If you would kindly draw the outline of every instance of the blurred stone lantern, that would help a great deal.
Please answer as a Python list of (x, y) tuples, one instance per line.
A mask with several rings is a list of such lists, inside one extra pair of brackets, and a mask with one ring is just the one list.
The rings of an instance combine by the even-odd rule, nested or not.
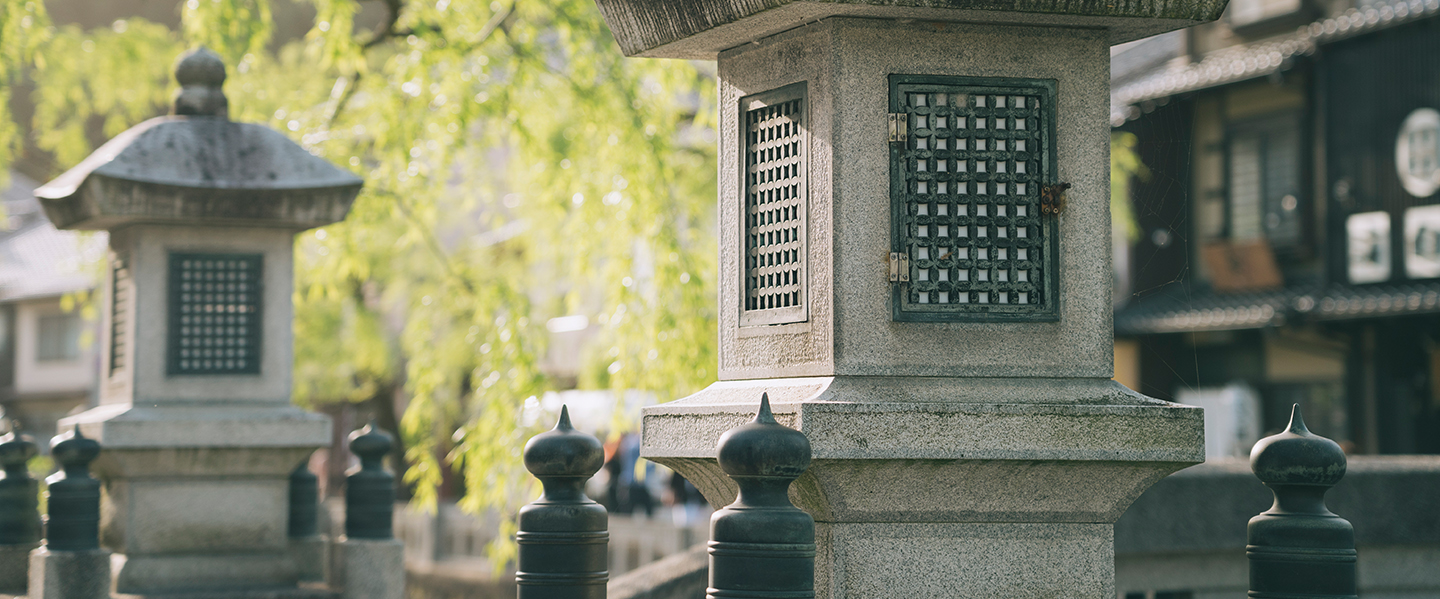
[(239, 590), (295, 586), (301, 576), (287, 542), (288, 475), (331, 437), (329, 419), (291, 405), (293, 248), (295, 233), (343, 220), (363, 183), (358, 177), (315, 156), (280, 133), (264, 126), (229, 121), (221, 87), (226, 71), (218, 56), (202, 48), (179, 61), (175, 74), (181, 86), (173, 115), (148, 120), (115, 137), (76, 167), (35, 191), (49, 217), (61, 229), (109, 230), (111, 253), (105, 288), (100, 406), (62, 421), (64, 428), (75, 424), (106, 447), (95, 468), (105, 482), (101, 541), (117, 553), (116, 592), (146, 594), (178, 590)]
[(714, 463), (718, 435), (747, 419), (767, 391), (777, 419), (806, 433), (815, 459), (790, 492), (817, 523), (816, 591), (818, 597), (1113, 597), (1113, 523), (1150, 483), (1204, 458), (1202, 411), (1147, 398), (1113, 382), (1109, 203), (1109, 53), (1111, 45), (1216, 19), (1226, 0), (996, 3), (950, 0), (714, 1), (598, 0), (601, 11), (626, 55), (719, 61), (720, 381), (693, 396), (644, 410), (643, 456), (678, 469), (717, 506), (729, 503), (736, 490)]

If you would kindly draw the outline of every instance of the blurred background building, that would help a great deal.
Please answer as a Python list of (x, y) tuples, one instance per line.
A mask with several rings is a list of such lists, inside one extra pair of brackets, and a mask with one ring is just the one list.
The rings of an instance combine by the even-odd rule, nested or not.
[(18, 429), (45, 440), (54, 435), (58, 418), (96, 405), (99, 358), (94, 340), (98, 337), (98, 318), (88, 318), (78, 308), (95, 285), (100, 263), (106, 252), (106, 234), (88, 234), (57, 230), (42, 213), (31, 191), (39, 185), (21, 173), (11, 172), (9, 187), (3, 190), (3, 217), (0, 221), (0, 408)]
[(1435, 2), (1351, 0), (1232, 0), (1226, 19), (1113, 48), (1111, 121), (1117, 131), (1132, 134), (1148, 175), (1137, 177), (1131, 188), (1138, 235), (1117, 256), (1116, 377), (1144, 394), (1222, 410), (1206, 427), (1235, 441), (1210, 445), (1219, 455), (1246, 455), (1253, 440), (1282, 428), (1292, 403), (1302, 404), (1312, 429), (1361, 454), (1440, 453), (1440, 387), (1437, 383), (1440, 331), (1440, 205), (1440, 158), (1440, 19)]

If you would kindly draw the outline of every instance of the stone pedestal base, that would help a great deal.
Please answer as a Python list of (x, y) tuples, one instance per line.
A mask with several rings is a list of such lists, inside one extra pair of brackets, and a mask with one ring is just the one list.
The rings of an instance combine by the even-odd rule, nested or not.
[(0, 593), (14, 595), (25, 595), (29, 577), (30, 552), (40, 545), (39, 543), (16, 545), (0, 545)]
[(335, 545), (334, 582), (341, 587), (341, 599), (403, 599), (405, 588), (404, 543), (395, 539), (382, 540), (350, 539), (343, 538)]
[(317, 535), (309, 537), (289, 539), (291, 560), (296, 564), (299, 581), (304, 582), (324, 583), (328, 580), (327, 569), (329, 562), (329, 541), (325, 536)]
[(30, 553), (29, 599), (110, 599), (111, 579), (111, 552), (103, 550), (79, 551), (50, 551), (42, 546)]
[(150, 407), (102, 406), (62, 421), (64, 426), (78, 423), (85, 435), (99, 440), (105, 449), (91, 468), (102, 481), (101, 544), (117, 553), (113, 571), (115, 592), (123, 594), (157, 594), (175, 591), (236, 593), (252, 589), (296, 588), (302, 565), (293, 558), (287, 529), (290, 473), (331, 437), (328, 418), (285, 405), (198, 403)]
[(818, 599), (970, 597), (1113, 599), (1113, 523), (1148, 486), (1172, 472), (1203, 460), (1203, 411), (1142, 396), (1106, 379), (1003, 379), (830, 377), (718, 383), (690, 397), (645, 409), (642, 456), (672, 467), (694, 483), (715, 507), (730, 503), (735, 498), (735, 483), (719, 470), (714, 455), (719, 434), (753, 417), (762, 392), (768, 393), (777, 421), (805, 432), (814, 453), (809, 469), (791, 487), (792, 502), (816, 518)]
[(1105, 524), (970, 523), (886, 523), (817, 523), (817, 545), (823, 549), (816, 562), (817, 597), (903, 597), (910, 599), (1114, 599), (1113, 525)]

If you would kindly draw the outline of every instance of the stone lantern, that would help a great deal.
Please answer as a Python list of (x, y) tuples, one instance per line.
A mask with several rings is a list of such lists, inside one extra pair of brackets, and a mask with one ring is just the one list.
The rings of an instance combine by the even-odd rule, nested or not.
[(76, 167), (35, 191), (49, 217), (59, 229), (109, 230), (110, 259), (103, 313), (100, 406), (64, 420), (106, 447), (95, 469), (104, 481), (102, 544), (116, 552), (115, 591), (125, 594), (294, 587), (301, 576), (298, 564), (319, 561), (292, 555), (287, 536), (288, 476), (316, 449), (330, 443), (330, 420), (291, 405), (293, 248), (295, 233), (343, 220), (363, 183), (358, 177), (315, 156), (280, 133), (264, 126), (229, 121), (222, 89), (226, 68), (216, 55), (202, 48), (179, 61), (175, 76), (182, 87), (172, 115), (148, 120), (115, 137)]
[(599, 7), (624, 53), (635, 56), (719, 61), (720, 381), (696, 395), (644, 410), (642, 456), (673, 467), (698, 485), (713, 505), (728, 504), (736, 491), (714, 460), (716, 438), (752, 415), (765, 392), (779, 421), (805, 432), (813, 448), (813, 464), (791, 489), (794, 501), (816, 519), (816, 593), (822, 598), (957, 597), (1113, 598), (1113, 523), (1150, 484), (1204, 458), (1202, 411), (1141, 396), (1113, 381), (1109, 204), (1109, 53), (1111, 45), (1216, 19), (1226, 0), (1180, 2), (989, 2), (950, 0), (712, 1), (598, 0)]

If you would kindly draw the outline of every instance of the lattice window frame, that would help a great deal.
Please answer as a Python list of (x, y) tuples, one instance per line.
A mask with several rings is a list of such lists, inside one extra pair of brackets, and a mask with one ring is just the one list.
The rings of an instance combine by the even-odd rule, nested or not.
[[(174, 252), (169, 255), (168, 330), (167, 374), (174, 376), (259, 375), (263, 351), (264, 255), (257, 253), (202, 253)], [(216, 276), (206, 279), (206, 272), (213, 272)], [(214, 266), (218, 261), (225, 266)]]
[[(889, 85), (890, 112), (906, 124), (903, 139), (891, 142), (892, 251), (907, 258), (908, 275), (892, 285), (893, 320), (911, 322), (1042, 322), (1059, 320), (1058, 217), (1041, 213), (1041, 188), (1056, 183), (1056, 80), (1034, 79), (891, 75)], [(913, 94), (928, 94), (926, 107), (911, 106)], [(916, 119), (920, 116), (947, 116), (946, 128), (933, 121)], [(946, 94), (946, 106), (941, 111), (931, 104), (938, 94)], [(993, 107), (995, 95), (1007, 98), (1004, 110)], [(956, 127), (955, 116), (969, 116), (966, 127)], [(937, 150), (931, 140), (949, 139), (946, 148)], [(989, 117), (984, 129), (975, 126), (973, 118)], [(959, 94), (968, 104), (957, 109), (952, 102)], [(1010, 104), (1016, 96), (1026, 98), (1022, 108)], [(1017, 129), (1016, 117), (1026, 117), (1025, 129)], [(947, 197), (947, 202), (920, 202), (931, 197)], [(976, 107), (974, 97), (986, 96), (985, 106)], [(991, 194), (1001, 183), (1006, 185), (1006, 194)], [(942, 172), (938, 161), (949, 157), (949, 166)], [(1005, 118), (1005, 129), (996, 127), (996, 117)], [(1025, 140), (1025, 150), (1017, 150), (1016, 140)], [(974, 142), (982, 138), (987, 142), (983, 150)], [(956, 160), (969, 160), (963, 172)], [(985, 170), (980, 172), (977, 159), (984, 160)], [(1007, 142), (1004, 150), (997, 149), (999, 140)], [(1017, 162), (1026, 163), (1023, 175)]]
[(741, 98), (738, 104), (740, 189), (740, 326), (764, 326), (807, 322), (809, 317), (808, 278), (808, 97), (806, 83), (802, 82)]
[(133, 359), (128, 341), (130, 306), (133, 301), (133, 292), (129, 265), (125, 257), (117, 254), (111, 257), (111, 303), (110, 326), (109, 366), (108, 375), (112, 377), (127, 370)]

